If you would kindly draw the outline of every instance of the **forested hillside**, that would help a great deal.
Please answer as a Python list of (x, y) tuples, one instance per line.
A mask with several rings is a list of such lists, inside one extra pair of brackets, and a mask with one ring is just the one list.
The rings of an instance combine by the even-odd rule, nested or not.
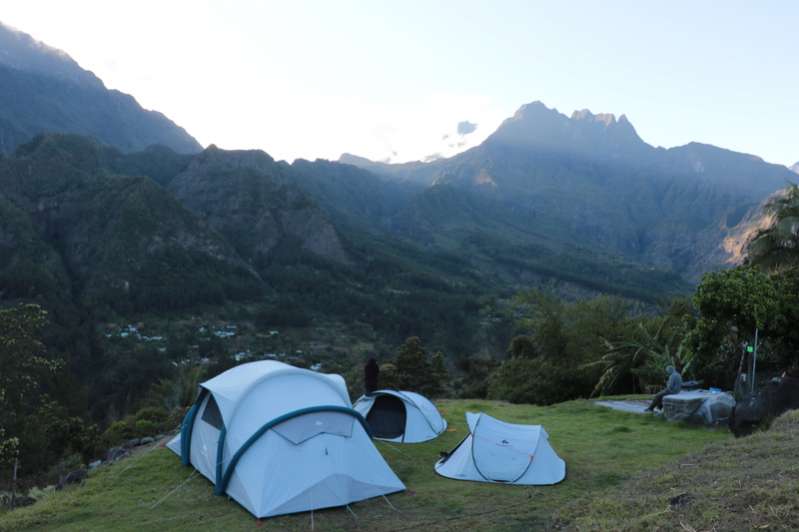
[[(663, 364), (678, 364), (712, 385), (731, 386), (738, 347), (756, 327), (768, 337), (769, 372), (794, 363), (797, 278), (795, 274), (796, 188), (779, 192), (796, 174), (753, 156), (695, 143), (667, 150), (644, 143), (627, 118), (578, 110), (570, 118), (537, 102), (523, 106), (480, 145), (445, 160), (389, 165), (343, 155), (340, 161), (277, 161), (261, 150), (201, 149), (193, 138), (162, 115), (141, 109), (132, 97), (110, 90), (66, 55), (7, 27), (0, 26), (0, 213), (0, 374), (0, 397), (14, 397), (13, 409), (0, 413), (0, 469), (22, 456), (28, 478), (52, 477), (49, 465), (71, 455), (85, 461), (127, 438), (173, 428), (202, 380), (242, 362), (269, 359), (346, 375), (353, 396), (360, 392), (363, 360), (378, 358), (384, 385), (413, 387), (433, 396), (477, 397), (546, 404), (601, 393), (638, 392), (661, 382)], [(746, 260), (755, 265), (725, 270)]]

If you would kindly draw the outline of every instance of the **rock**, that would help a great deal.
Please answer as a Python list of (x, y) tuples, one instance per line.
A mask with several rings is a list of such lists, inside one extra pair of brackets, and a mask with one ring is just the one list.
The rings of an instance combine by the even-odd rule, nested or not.
[(140, 440), (140, 445), (145, 445), (152, 444), (155, 440), (155, 438), (151, 437), (145, 437)]
[(88, 476), (88, 469), (79, 469), (69, 473), (60, 480), (56, 487), (57, 490), (64, 489), (62, 488), (70, 484), (75, 484), (82, 483)]
[(88, 466), (89, 470), (91, 470), (95, 469), (101, 465), (102, 464), (102, 460), (98, 460), (91, 462)]
[(13, 507), (18, 508), (33, 505), (36, 501), (36, 499), (26, 496), (16, 496), (13, 501)]
[(127, 450), (121, 447), (114, 447), (110, 449), (106, 452), (105, 461), (112, 462), (124, 457), (129, 454)]
[(669, 499), (669, 503), (671, 508), (678, 508), (683, 507), (688, 505), (692, 502), (693, 498), (692, 494), (686, 493), (682, 493)]
[(687, 421), (696, 412), (706, 399), (706, 397), (696, 396), (692, 396), (687, 393), (668, 395), (663, 398), (663, 414), (666, 419), (670, 421)]
[(128, 448), (132, 448), (140, 445), (140, 438), (134, 438), (127, 441), (123, 444), (123, 447)]

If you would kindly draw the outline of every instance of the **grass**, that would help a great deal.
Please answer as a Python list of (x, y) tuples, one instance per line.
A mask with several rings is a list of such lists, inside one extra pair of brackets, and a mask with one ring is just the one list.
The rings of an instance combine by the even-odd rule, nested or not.
[[(377, 442), (380, 451), (409, 490), (389, 497), (390, 504), (381, 498), (352, 504), (354, 515), (342, 508), (313, 512), (314, 527), (321, 530), (361, 529), (370, 530), (452, 529), (513, 530), (550, 527), (557, 512), (576, 499), (597, 497), (622, 485), (642, 471), (656, 468), (712, 443), (728, 439), (726, 432), (668, 423), (658, 418), (617, 412), (597, 406), (588, 401), (576, 401), (545, 407), (478, 400), (439, 400), (438, 406), (451, 425), (445, 434), (429, 443), (406, 445)], [(213, 496), (211, 484), (192, 470), (181, 466), (176, 456), (165, 448), (154, 448), (95, 471), (83, 487), (76, 487), (52, 494), (32, 506), (0, 515), (0, 530), (249, 530), (253, 528), (310, 530), (311, 513), (286, 516), (258, 521), (228, 498)], [(457, 481), (440, 477), (432, 469), (440, 451), (452, 449), (466, 434), (465, 411), (483, 411), (509, 422), (544, 424), (554, 448), (567, 464), (567, 480), (555, 486), (527, 487)]]
[(558, 517), (558, 528), (573, 530), (666, 530), (679, 529), (687, 531), (706, 530), (799, 530), (799, 469), (796, 464), (799, 448), (799, 411), (792, 411), (778, 418), (769, 431), (757, 433), (749, 437), (716, 443), (657, 470), (639, 474), (615, 488), (590, 499), (585, 497), (563, 508)]

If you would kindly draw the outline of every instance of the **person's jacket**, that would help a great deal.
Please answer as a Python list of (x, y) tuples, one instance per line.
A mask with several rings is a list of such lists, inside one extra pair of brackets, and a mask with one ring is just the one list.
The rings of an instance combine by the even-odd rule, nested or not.
[(671, 394), (676, 394), (681, 391), (682, 383), (682, 378), (680, 373), (675, 370), (670, 375), (667, 382), (666, 390)]

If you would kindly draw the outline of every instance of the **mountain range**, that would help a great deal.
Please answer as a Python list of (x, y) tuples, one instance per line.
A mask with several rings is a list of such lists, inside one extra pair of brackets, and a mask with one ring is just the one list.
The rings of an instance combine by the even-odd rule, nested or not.
[(45, 132), (69, 132), (93, 137), (102, 142), (125, 151), (138, 151), (155, 144), (163, 145), (179, 152), (198, 153), (202, 148), (194, 138), (159, 112), (143, 109), (132, 96), (115, 90), (108, 90), (94, 74), (81, 68), (69, 55), (35, 40), (31, 36), (0, 23), (0, 153), (10, 153), (19, 145), (30, 140), (37, 134)]
[(707, 271), (722, 266), (733, 258), (722, 243), (750, 211), (755, 210), (767, 196), (789, 183), (795, 175), (786, 167), (767, 163), (757, 157), (697, 143), (669, 149), (656, 148), (644, 142), (626, 117), (578, 111), (568, 117), (538, 101), (522, 107), (480, 145), (451, 158), (427, 163), (381, 164), (345, 153), (339, 162), (353, 164), (389, 179), (426, 186), (429, 191), (450, 187), (462, 195), (477, 196), (503, 212), (504, 234), (519, 234), (532, 243), (545, 238), (623, 257), (629, 260), (670, 270), (694, 281)]
[(741, 258), (729, 241), (752, 224), (763, 201), (797, 174), (754, 156), (696, 143), (664, 150), (645, 143), (627, 118), (581, 110), (567, 116), (537, 101), (523, 106), (481, 144), (448, 159), (387, 165), (344, 153), (339, 161), (277, 161), (262, 151), (227, 151), (211, 146), (203, 150), (193, 138), (161, 114), (143, 110), (130, 95), (107, 90), (101, 81), (65, 54), (0, 25), (0, 148), (7, 154), (0, 162), (0, 300), (42, 298), (54, 304), (74, 305), (100, 314), (166, 311), (240, 300), (299, 306), (309, 313), (372, 323), (401, 338), (449, 321), (454, 331), (476, 316), (482, 294), (508, 294), (529, 287), (545, 287), (572, 298), (604, 292), (650, 303), (687, 291), (703, 273)]

